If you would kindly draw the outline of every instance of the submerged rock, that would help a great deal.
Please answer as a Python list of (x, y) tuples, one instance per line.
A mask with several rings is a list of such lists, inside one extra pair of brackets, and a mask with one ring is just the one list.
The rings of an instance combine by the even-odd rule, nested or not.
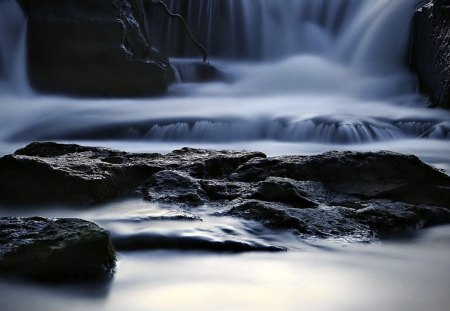
[(31, 85), (37, 90), (42, 92), (67, 94), (81, 96), (122, 97), (156, 95), (164, 93), (173, 79), (173, 73), (167, 57), (153, 49), (145, 30), (143, 3), (138, 0), (93, 0), (89, 1), (75, 0), (60, 1), (56, 0), (35, 1), (31, 0), (18, 0), (24, 9), (28, 20), (28, 68)]
[(108, 232), (94, 224), (80, 219), (51, 219), (39, 217), (24, 218), (8, 217), (0, 217), (0, 274), (24, 277), (33, 280), (48, 282), (98, 281), (111, 279), (115, 265), (115, 251), (110, 239)]
[[(192, 213), (199, 207), (209, 209), (213, 215), (239, 217), (258, 222), (277, 230), (289, 230), (303, 237), (335, 238), (340, 237), (362, 240), (370, 240), (402, 231), (441, 224), (450, 223), (450, 177), (420, 161), (417, 157), (384, 151), (380, 152), (340, 152), (334, 151), (312, 156), (284, 156), (267, 158), (264, 154), (257, 152), (219, 151), (184, 148), (165, 155), (157, 154), (134, 154), (100, 148), (50, 143), (33, 143), (11, 155), (0, 158), (0, 202), (28, 204), (59, 202), (73, 204), (91, 204), (133, 193), (141, 195), (147, 201), (175, 205)], [(158, 243), (147, 236), (140, 237), (138, 245), (153, 248), (162, 241), (168, 249), (174, 245), (193, 245), (189, 240), (158, 239)], [(217, 247), (198, 239), (197, 248)], [(124, 245), (130, 245), (129, 241), (120, 241)]]
[(285, 248), (254, 241), (245, 241), (234, 238), (226, 239), (215, 239), (207, 236), (171, 235), (167, 235), (152, 233), (141, 233), (132, 235), (114, 237), (113, 240), (115, 247), (120, 251), (155, 250), (184, 250), (207, 251), (217, 252), (236, 253), (254, 251), (277, 252), (286, 250)]
[(414, 22), (413, 59), (413, 66), (418, 72), (422, 89), (430, 94), (430, 101), (433, 105), (437, 105), (450, 108), (450, 1), (446, 0), (430, 0), (416, 11)]

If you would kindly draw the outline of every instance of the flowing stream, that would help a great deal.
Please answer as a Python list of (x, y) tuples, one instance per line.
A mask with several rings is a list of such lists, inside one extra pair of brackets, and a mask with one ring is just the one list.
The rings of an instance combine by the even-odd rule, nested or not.
[[(212, 64), (225, 73), (227, 79), (223, 82), (174, 84), (167, 95), (159, 98), (129, 99), (84, 99), (45, 95), (29, 89), (26, 72), (26, 20), (14, 0), (0, 1), (0, 155), (7, 154), (32, 141), (47, 140), (105, 146), (121, 150), (145, 152), (165, 152), (184, 146), (229, 149), (247, 149), (263, 151), (269, 155), (294, 154), (313, 154), (331, 150), (388, 150), (415, 154), (428, 163), (450, 172), (450, 111), (427, 108), (427, 98), (418, 93), (417, 77), (407, 68), (411, 25), (414, 10), (425, 1), (417, 0), (228, 0), (167, 1), (172, 10), (183, 12), (195, 33), (210, 51)], [(0, 206), (1, 215), (38, 215), (58, 217), (79, 217), (91, 220), (109, 229), (113, 235), (127, 236), (137, 232), (148, 231), (167, 236), (186, 236), (223, 240), (225, 232), (235, 231), (237, 239), (286, 246), (289, 252), (278, 254), (221, 255), (195, 252), (142, 252), (120, 253), (116, 277), (106, 289), (56, 288), (0, 281), (0, 310), (63, 310), (69, 302), (72, 310), (213, 310), (380, 310), (447, 310), (449, 304), (448, 291), (450, 287), (450, 228), (442, 227), (422, 232), (405, 241), (393, 241), (367, 245), (342, 241), (301, 241), (289, 234), (267, 230), (252, 222), (213, 217), (208, 209), (179, 211), (175, 206), (159, 206), (132, 199), (87, 211), (58, 207), (29, 210)], [(175, 24), (163, 19), (146, 30), (160, 38), (156, 46), (172, 56), (174, 64), (190, 63), (198, 52), (189, 43)], [(202, 218), (203, 222), (174, 220), (180, 212)]]

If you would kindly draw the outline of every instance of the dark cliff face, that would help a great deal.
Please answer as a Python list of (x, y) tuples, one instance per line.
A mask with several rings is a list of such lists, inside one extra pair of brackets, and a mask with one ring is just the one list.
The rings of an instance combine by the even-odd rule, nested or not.
[(157, 95), (165, 92), (173, 76), (167, 57), (153, 49), (145, 30), (145, 18), (141, 0), (43, 0), (39, 1), (27, 0), (18, 0), (27, 15), (28, 21), (28, 59), (29, 75), (32, 86), (39, 91), (84, 96), (138, 96)]
[(431, 104), (450, 108), (450, 0), (431, 0), (416, 11), (414, 22), (415, 31), (414, 36), (412, 56), (412, 63), (413, 67), (419, 74), (421, 89), (429, 94)]

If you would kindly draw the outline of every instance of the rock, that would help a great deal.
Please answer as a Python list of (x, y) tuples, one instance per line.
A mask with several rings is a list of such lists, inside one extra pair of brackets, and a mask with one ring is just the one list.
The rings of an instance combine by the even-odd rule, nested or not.
[(167, 57), (153, 49), (145, 31), (142, 4), (140, 0), (69, 0), (65, 1), (51, 0), (18, 0), (24, 9), (28, 19), (28, 68), (31, 85), (38, 91), (49, 93), (59, 93), (80, 96), (127, 97), (157, 95), (164, 93), (174, 76)]
[(184, 234), (175, 235), (177, 234), (166, 235), (151, 233), (143, 233), (125, 236), (114, 237), (114, 244), (118, 250), (126, 251), (145, 250), (190, 250), (235, 253), (253, 251), (259, 251), (272, 252), (285, 251), (285, 248), (254, 241), (241, 241), (237, 238), (231, 239), (224, 238), (220, 239), (208, 237), (203, 235), (198, 236), (182, 235)]
[(168, 203), (174, 203), (192, 205), (200, 205), (204, 202), (201, 196), (201, 187), (199, 181), (185, 173), (177, 171), (165, 170), (153, 175), (152, 179), (150, 183), (149, 189), (146, 193), (145, 198), (149, 201)]
[(367, 202), (362, 202), (362, 208), (355, 210), (348, 210), (347, 216), (351, 217), (361, 223), (365, 224), (380, 236), (388, 236), (396, 233), (400, 233), (419, 228), (445, 224), (450, 222), (450, 212), (448, 208), (443, 208), (408, 204), (401, 202), (394, 202), (382, 200), (372, 200)]
[(87, 147), (71, 145), (48, 143), (33, 143), (22, 149), (17, 150), (14, 155), (10, 155), (0, 158), (0, 202), (27, 204), (60, 203), (89, 205), (135, 192), (138, 187), (150, 181), (154, 173), (165, 170), (179, 170), (196, 177), (208, 178), (214, 176), (220, 176), (231, 172), (251, 158), (266, 155), (255, 152), (236, 152), (197, 150), (185, 148), (171, 153), (165, 156), (158, 154), (132, 154), (103, 148)]
[[(166, 154), (136, 154), (100, 148), (50, 143), (34, 143), (0, 159), (0, 203), (13, 204), (30, 204), (59, 202), (67, 204), (92, 204), (130, 194), (140, 194), (146, 201), (175, 205), (190, 213), (195, 213), (195, 207), (202, 206), (201, 211), (210, 210), (212, 215), (238, 217), (259, 222), (273, 229), (291, 231), (303, 237), (342, 238), (368, 241), (402, 231), (441, 224), (450, 223), (450, 177), (420, 161), (417, 157), (384, 151), (378, 152), (341, 152), (333, 151), (311, 156), (283, 156), (267, 158), (263, 153), (243, 151), (220, 151), (185, 148)], [(167, 249), (178, 243), (193, 245), (197, 249), (232, 245), (225, 241), (220, 246), (214, 246), (207, 241), (176, 239), (151, 241), (152, 237), (146, 235), (139, 238), (139, 245), (155, 247), (161, 242)], [(120, 240), (130, 246), (129, 240)]]
[(430, 102), (434, 105), (450, 108), (450, 0), (431, 0), (416, 11), (414, 22), (414, 36), (412, 48), (412, 63), (413, 67), (418, 73), (420, 80), (421, 88), (430, 95)]
[(178, 170), (182, 170), (187, 172), (192, 176), (196, 178), (211, 179), (219, 179), (224, 178), (235, 171), (239, 166), (254, 158), (266, 158), (266, 154), (259, 152), (237, 151), (219, 151), (187, 148), (183, 148), (172, 152), (165, 157), (165, 162), (173, 168), (178, 166)]
[(259, 183), (257, 191), (252, 194), (251, 197), (256, 199), (260, 199), (265, 201), (285, 203), (297, 208), (312, 208), (317, 207), (317, 204), (305, 198), (306, 193), (305, 193), (300, 189), (296, 186), (296, 182), (287, 178), (268, 177), (265, 181)]
[[(261, 181), (270, 176), (288, 178), (299, 181), (314, 181), (321, 182), (328, 190), (338, 193), (369, 198), (386, 198), (408, 202), (448, 206), (449, 200), (448, 194), (450, 181), (450, 177), (420, 161), (417, 157), (410, 155), (405, 155), (384, 151), (374, 153), (344, 152), (331, 151), (320, 155), (312, 156), (288, 156), (263, 159), (255, 158), (240, 167), (236, 172), (231, 175), (232, 180), (249, 182)], [(438, 192), (442, 192), (441, 196), (433, 196)]]
[(110, 239), (108, 232), (94, 224), (80, 219), (51, 219), (39, 217), (26, 218), (6, 217), (0, 217), (0, 273), (5, 275), (22, 277), (38, 281), (49, 282), (96, 281), (108, 280), (112, 277), (115, 266), (115, 251)]
[(149, 179), (152, 174), (161, 169), (142, 162), (143, 158), (147, 159), (160, 156), (149, 154), (142, 158), (128, 158), (128, 154), (101, 148), (86, 148), (75, 145), (61, 145), (49, 143), (36, 143), (17, 151), (16, 155), (11, 155), (0, 158), (0, 193), (1, 201), (5, 202), (31, 204), (51, 203), (92, 204), (132, 192), (135, 188)]
[(277, 229), (293, 229), (301, 233), (308, 233), (307, 224), (302, 220), (296, 217), (291, 216), (282, 205), (278, 206), (270, 203), (253, 200), (245, 201), (234, 206), (226, 213), (228, 215), (240, 217), (246, 219), (259, 221), (270, 228)]

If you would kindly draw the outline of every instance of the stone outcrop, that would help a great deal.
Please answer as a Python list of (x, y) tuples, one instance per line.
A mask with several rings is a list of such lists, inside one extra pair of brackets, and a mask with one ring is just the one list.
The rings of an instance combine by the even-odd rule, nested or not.
[[(60, 202), (68, 204), (92, 204), (131, 193), (139, 194), (147, 201), (172, 205), (192, 212), (199, 206), (209, 209), (213, 215), (238, 217), (259, 222), (274, 230), (288, 230), (302, 237), (336, 238), (341, 237), (367, 241), (373, 238), (440, 224), (450, 223), (450, 176), (427, 165), (414, 156), (383, 151), (374, 153), (344, 152), (333, 151), (313, 156), (291, 156), (269, 157), (259, 152), (217, 151), (185, 148), (166, 154), (136, 154), (100, 148), (50, 143), (33, 143), (11, 155), (0, 158), (0, 200), (7, 203), (45, 203)], [(155, 237), (139, 236), (131, 248), (155, 247)], [(180, 241), (158, 237), (156, 241), (162, 241), (169, 248), (180, 245)], [(199, 240), (199, 245), (187, 240), (186, 245), (194, 245), (198, 248), (215, 248), (214, 243), (205, 244)], [(229, 248), (244, 249), (261, 247), (229, 244)], [(130, 247), (130, 241), (119, 240), (120, 247), (126, 249)]]
[(0, 158), (0, 201), (12, 203), (31, 204), (50, 203), (85, 204), (93, 204), (132, 193), (140, 186), (150, 181), (155, 173), (168, 169), (178, 169), (186, 172), (198, 178), (222, 177), (233, 172), (237, 167), (252, 158), (264, 154), (253, 152), (226, 152), (183, 149), (164, 156), (160, 154), (133, 154), (101, 148), (89, 147), (74, 145), (63, 145), (52, 143), (33, 143), (11, 155)]
[(167, 57), (152, 48), (150, 38), (146, 36), (143, 5), (140, 0), (69, 0), (65, 1), (53, 0), (18, 0), (24, 9), (28, 19), (28, 63), (31, 85), (38, 91), (82, 96), (121, 97), (131, 97), (163, 94), (166, 90), (173, 78), (173, 74)]
[(450, 0), (431, 0), (416, 11), (414, 22), (414, 32), (412, 58), (413, 66), (419, 75), (421, 88), (430, 95), (430, 104), (450, 108)]
[(108, 232), (94, 224), (80, 219), (53, 219), (38, 217), (23, 218), (9, 217), (0, 217), (0, 273), (5, 275), (18, 276), (38, 281), (49, 282), (105, 281), (111, 278), (115, 267), (115, 251), (110, 239)]

